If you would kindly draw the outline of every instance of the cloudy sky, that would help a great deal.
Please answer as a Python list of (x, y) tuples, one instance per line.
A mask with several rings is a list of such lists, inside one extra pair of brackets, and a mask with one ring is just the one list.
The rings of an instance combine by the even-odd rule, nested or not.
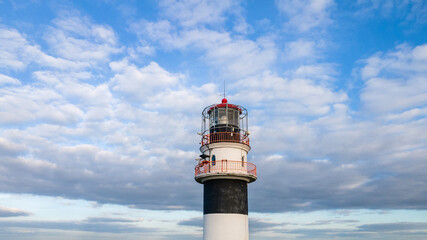
[(427, 239), (427, 2), (422, 0), (369, 0), (347, 1), (321, 0), (233, 1), (165, 0), (127, 1), (0, 1), (0, 239), (71, 240), (108, 239), (202, 239), (202, 186), (193, 180), (199, 145), (200, 115), (203, 108), (221, 100), (225, 80), (228, 101), (248, 108), (252, 148), (248, 160), (257, 165), (258, 181), (249, 185), (250, 231), (252, 240), (298, 239)]

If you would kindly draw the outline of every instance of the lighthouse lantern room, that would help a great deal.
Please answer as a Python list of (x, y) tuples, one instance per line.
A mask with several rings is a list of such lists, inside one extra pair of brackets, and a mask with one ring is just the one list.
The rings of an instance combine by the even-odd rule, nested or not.
[(203, 204), (204, 216), (204, 240), (249, 240), (248, 221), (248, 213), (247, 184), (256, 180), (257, 178), (255, 165), (247, 161), (248, 153), (250, 149), (249, 141), (248, 120), (248, 112), (244, 107), (233, 104), (229, 104), (224, 97), (221, 103), (212, 105), (205, 108), (202, 113), (202, 130), (199, 134), (202, 136), (200, 149), (201, 153), (199, 162), (195, 168), (195, 180), (204, 185), (204, 200)]

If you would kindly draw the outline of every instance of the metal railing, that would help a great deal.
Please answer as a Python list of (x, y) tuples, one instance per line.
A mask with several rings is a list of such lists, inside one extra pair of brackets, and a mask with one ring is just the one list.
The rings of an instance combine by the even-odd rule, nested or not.
[(232, 142), (241, 143), (245, 144), (249, 146), (249, 139), (248, 135), (240, 133), (232, 132), (219, 132), (217, 133), (213, 133), (205, 135), (202, 136), (201, 145), (203, 146), (207, 144), (219, 142)]
[(222, 160), (218, 160), (214, 161), (203, 161), (198, 164), (195, 168), (195, 176), (197, 176), (201, 174), (216, 173), (225, 173), (246, 174), (256, 176), (256, 165), (253, 164), (249, 162), (244, 161)]

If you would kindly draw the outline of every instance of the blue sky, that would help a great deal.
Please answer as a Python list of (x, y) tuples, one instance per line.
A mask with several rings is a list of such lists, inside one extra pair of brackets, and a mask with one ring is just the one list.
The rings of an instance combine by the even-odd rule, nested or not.
[(248, 108), (252, 148), (248, 160), (257, 165), (258, 181), (249, 185), (250, 231), (252, 239), (427, 239), (427, 234), (427, 38), (427, 3), (421, 0), (390, 1), (372, 0), (344, 1), (325, 0), (255, 1), (107, 1), (0, 1), (0, 239), (202, 239), (202, 186), (193, 180), (199, 145), (200, 114), (203, 108), (221, 100), (225, 80), (228, 101)]

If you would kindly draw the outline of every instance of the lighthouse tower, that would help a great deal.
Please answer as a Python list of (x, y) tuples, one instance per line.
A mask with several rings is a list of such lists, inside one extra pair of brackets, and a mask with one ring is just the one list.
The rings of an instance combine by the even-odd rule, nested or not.
[(199, 163), (195, 168), (195, 180), (204, 185), (203, 207), (204, 217), (204, 240), (249, 240), (247, 185), (257, 179), (255, 165), (247, 161), (247, 155), (250, 149), (249, 141), (248, 122), (248, 114), (246, 109), (242, 106), (231, 104), (224, 98), (220, 104), (216, 104), (206, 107), (202, 113), (201, 152)]

